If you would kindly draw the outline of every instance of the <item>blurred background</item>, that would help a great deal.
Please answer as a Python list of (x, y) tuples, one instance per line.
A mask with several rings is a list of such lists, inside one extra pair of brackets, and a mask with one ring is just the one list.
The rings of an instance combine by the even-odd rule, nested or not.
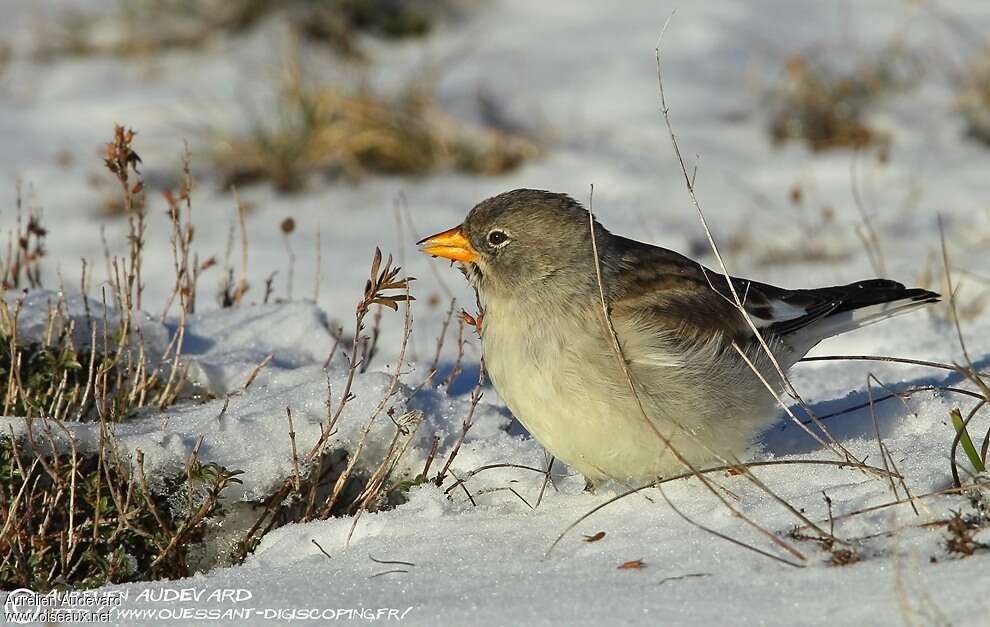
[[(416, 239), (459, 223), (472, 206), (490, 195), (520, 187), (551, 189), (586, 201), (593, 183), (595, 212), (609, 229), (714, 263), (689, 199), (659, 111), (655, 49), (663, 22), (678, 7), (663, 41), (663, 73), (672, 121), (708, 219), (733, 273), (792, 287), (844, 283), (877, 274), (939, 290), (941, 265), (937, 216), (943, 217), (964, 319), (982, 315), (990, 297), (990, 8), (986, 2), (756, 0), (751, 2), (537, 2), (518, 0), (0, 0), (0, 225), (6, 230), (34, 214), (45, 228), (42, 266), (46, 286), (78, 289), (81, 260), (87, 260), (97, 290), (106, 273), (105, 255), (127, 251), (128, 219), (118, 183), (102, 162), (116, 123), (133, 129), (144, 185), (141, 202), (148, 214), (144, 308), (156, 313), (166, 304), (174, 275), (165, 192), (181, 188), (188, 167), (195, 251), (201, 264), (199, 309), (220, 307), (246, 256), (244, 302), (314, 299), (341, 325), (351, 319), (376, 245), (416, 277), (412, 358), (428, 360), (452, 298), (471, 311), (475, 300), (458, 273), (415, 252)], [(385, 324), (382, 352), (396, 350), (401, 321)]]

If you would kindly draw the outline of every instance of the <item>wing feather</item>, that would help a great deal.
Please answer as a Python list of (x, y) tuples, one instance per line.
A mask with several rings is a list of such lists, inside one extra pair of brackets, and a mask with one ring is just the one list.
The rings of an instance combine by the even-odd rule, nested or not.
[[(923, 289), (908, 289), (901, 283), (883, 279), (864, 280), (846, 285), (812, 289), (789, 290), (747, 279), (733, 277), (727, 278), (678, 253), (625, 238), (615, 237), (618, 261), (612, 269), (615, 279), (609, 286), (613, 309), (638, 317), (647, 316), (656, 318), (658, 328), (677, 329), (679, 333), (701, 337), (719, 336), (745, 344), (754, 340), (751, 327), (739, 312), (729, 287), (730, 281), (755, 326), (765, 338), (785, 338), (838, 314), (904, 300), (905, 306), (882, 308), (878, 311), (902, 311), (914, 305), (938, 301), (939, 295)], [(814, 329), (822, 330), (821, 337), (811, 339), (813, 344), (827, 336), (854, 327), (840, 324), (820, 324), (802, 335), (800, 344), (806, 344)], [(884, 319), (884, 315), (867, 317), (845, 316), (860, 322)]]

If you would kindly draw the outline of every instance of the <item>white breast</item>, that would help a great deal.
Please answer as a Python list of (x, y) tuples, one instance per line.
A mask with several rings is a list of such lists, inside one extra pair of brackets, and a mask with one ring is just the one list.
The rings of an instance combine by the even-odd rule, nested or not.
[[(553, 455), (596, 482), (605, 478), (641, 481), (684, 471), (642, 415), (599, 319), (592, 314), (563, 316), (527, 315), (520, 309), (500, 303), (500, 310), (488, 309), (484, 319), (483, 344), (488, 372), (496, 389), (520, 423)], [(751, 439), (775, 417), (767, 402), (750, 400), (751, 395), (725, 394), (726, 390), (709, 390), (685, 374), (705, 367), (711, 360), (710, 353), (664, 355), (653, 349), (645, 357), (629, 342), (629, 357), (637, 371), (637, 382), (646, 389), (640, 396), (655, 427), (672, 439), (679, 453), (700, 465), (713, 458), (711, 448), (741, 456)]]
[(597, 328), (589, 328), (575, 318), (550, 325), (546, 318), (532, 319), (512, 309), (485, 313), (483, 338), (486, 365), (494, 386), (515, 416), (550, 453), (594, 481), (609, 477), (625, 479), (653, 474), (662, 450), (623, 391), (622, 381), (614, 376), (618, 366), (614, 355)]

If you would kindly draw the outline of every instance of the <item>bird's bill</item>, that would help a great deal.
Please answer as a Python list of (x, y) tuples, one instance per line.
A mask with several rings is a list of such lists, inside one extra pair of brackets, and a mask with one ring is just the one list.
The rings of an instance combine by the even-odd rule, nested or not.
[(426, 238), (417, 243), (422, 247), (421, 251), (435, 257), (440, 257), (463, 262), (474, 262), (479, 255), (464, 235), (461, 225)]

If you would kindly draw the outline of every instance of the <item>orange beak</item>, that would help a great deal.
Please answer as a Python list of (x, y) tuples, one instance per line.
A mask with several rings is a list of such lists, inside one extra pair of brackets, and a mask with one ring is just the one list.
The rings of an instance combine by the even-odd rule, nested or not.
[(463, 262), (473, 262), (477, 259), (478, 254), (464, 235), (461, 225), (426, 238), (416, 243), (422, 247), (421, 251), (435, 257), (440, 257)]

